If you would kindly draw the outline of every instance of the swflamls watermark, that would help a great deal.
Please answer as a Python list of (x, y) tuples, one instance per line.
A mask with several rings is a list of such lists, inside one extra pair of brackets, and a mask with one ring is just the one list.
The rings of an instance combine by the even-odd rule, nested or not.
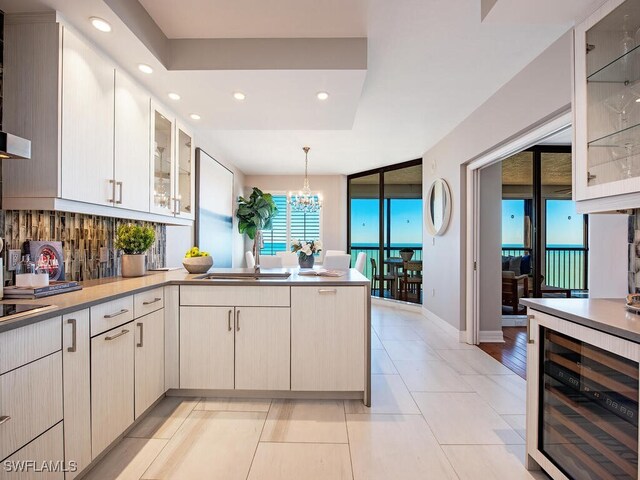
[(4, 460), (3, 465), (4, 471), (8, 473), (27, 473), (31, 472), (36, 473), (55, 473), (76, 472), (78, 468), (76, 461), (65, 462), (61, 460), (52, 461), (22, 460), (18, 460), (14, 461), (10, 460)]

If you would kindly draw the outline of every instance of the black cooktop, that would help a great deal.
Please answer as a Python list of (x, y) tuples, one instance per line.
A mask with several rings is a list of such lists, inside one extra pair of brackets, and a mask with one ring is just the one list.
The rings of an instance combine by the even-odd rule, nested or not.
[(47, 305), (19, 304), (2, 304), (0, 307), (0, 319), (2, 318), (25, 313), (33, 310), (43, 308), (49, 306)]

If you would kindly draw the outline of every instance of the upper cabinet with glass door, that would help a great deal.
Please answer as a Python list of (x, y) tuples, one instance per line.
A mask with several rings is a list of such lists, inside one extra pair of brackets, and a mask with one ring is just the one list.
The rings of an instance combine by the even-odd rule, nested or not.
[(636, 0), (609, 0), (589, 18), (576, 28), (575, 45), (574, 151), (576, 164), (575, 179), (575, 200), (588, 202), (582, 205), (582, 211), (611, 210), (617, 208), (640, 207), (640, 2)]
[(152, 168), (151, 183), (151, 212), (167, 215), (173, 215), (174, 209), (174, 180), (175, 176), (174, 151), (175, 140), (174, 135), (174, 122), (170, 116), (156, 105), (152, 103), (151, 114), (151, 164)]
[(176, 127), (176, 175), (174, 203), (174, 211), (175, 215), (191, 219), (194, 219), (195, 181), (195, 159), (193, 141), (193, 136), (186, 127), (178, 123)]

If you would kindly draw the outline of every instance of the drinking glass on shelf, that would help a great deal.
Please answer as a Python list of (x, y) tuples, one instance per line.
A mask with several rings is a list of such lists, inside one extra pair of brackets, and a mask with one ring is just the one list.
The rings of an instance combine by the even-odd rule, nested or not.
[(636, 169), (634, 167), (633, 157), (638, 154), (638, 145), (631, 142), (626, 142), (624, 145), (612, 147), (611, 150), (612, 159), (619, 165), (621, 173), (623, 174), (623, 178), (632, 178), (636, 176)]
[(632, 107), (638, 97), (630, 88), (625, 87), (622, 91), (610, 96), (604, 102), (605, 106), (618, 115), (618, 124), (616, 128), (619, 130), (624, 130), (628, 124), (628, 116), (630, 107)]

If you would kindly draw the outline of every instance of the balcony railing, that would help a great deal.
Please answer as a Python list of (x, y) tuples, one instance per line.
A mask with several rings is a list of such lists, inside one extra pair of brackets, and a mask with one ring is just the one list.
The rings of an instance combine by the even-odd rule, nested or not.
[[(587, 275), (588, 263), (588, 249), (584, 247), (545, 247), (545, 269), (544, 282), (546, 285), (574, 290), (587, 290), (588, 286), (588, 279)], [(532, 248), (521, 248), (505, 247), (502, 249), (503, 255), (516, 256), (531, 254)]]
[[(373, 279), (372, 266), (370, 259), (372, 258), (375, 260), (378, 270), (377, 274), (380, 275), (381, 270), (384, 269), (385, 274), (389, 271), (388, 266), (381, 262), (379, 256), (379, 247), (373, 246), (351, 245), (351, 251), (352, 265), (355, 265), (355, 263), (358, 253), (362, 252), (366, 253), (367, 258), (364, 275), (371, 280)], [(400, 248), (410, 248), (414, 250), (414, 254), (411, 260), (422, 260), (422, 247), (415, 247), (393, 246), (383, 248), (384, 258), (385, 259), (393, 257), (400, 257)]]

